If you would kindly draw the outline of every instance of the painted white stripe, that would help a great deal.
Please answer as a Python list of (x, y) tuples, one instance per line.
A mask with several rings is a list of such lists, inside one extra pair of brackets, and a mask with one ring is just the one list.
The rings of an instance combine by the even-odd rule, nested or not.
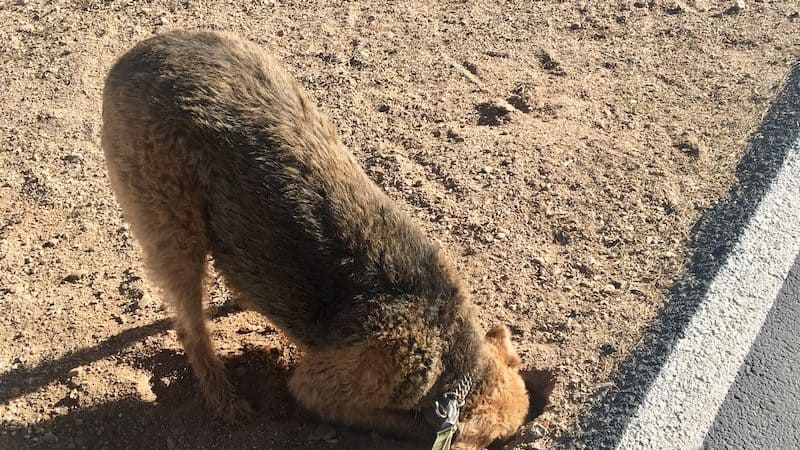
[(741, 238), (709, 287), (708, 293), (691, 320), (625, 431), (617, 450), (640, 449), (689, 449), (701, 447), (707, 431), (713, 423), (718, 410), (762, 325), (800, 249), (800, 141), (788, 153), (783, 165), (742, 234)]

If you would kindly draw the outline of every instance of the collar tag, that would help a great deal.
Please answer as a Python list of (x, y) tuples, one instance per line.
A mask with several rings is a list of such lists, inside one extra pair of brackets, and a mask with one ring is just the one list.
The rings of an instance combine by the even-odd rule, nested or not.
[(456, 431), (456, 426), (445, 423), (441, 429), (437, 432), (436, 437), (431, 450), (451, 450), (452, 441)]

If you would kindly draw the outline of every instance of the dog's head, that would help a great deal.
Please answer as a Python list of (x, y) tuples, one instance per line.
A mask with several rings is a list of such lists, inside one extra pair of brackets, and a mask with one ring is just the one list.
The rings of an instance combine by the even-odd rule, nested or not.
[(484, 449), (493, 441), (510, 437), (523, 423), (529, 408), (529, 399), (524, 381), (519, 372), (521, 361), (512, 345), (508, 328), (503, 325), (494, 325), (486, 335), (487, 346), (490, 357), (490, 366), (489, 385), (476, 398), (469, 417), (459, 424), (459, 433), (452, 450), (473, 450)]

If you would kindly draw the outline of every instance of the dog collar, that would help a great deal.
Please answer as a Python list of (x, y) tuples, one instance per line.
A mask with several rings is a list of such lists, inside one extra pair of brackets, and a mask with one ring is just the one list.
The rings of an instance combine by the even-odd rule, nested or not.
[(436, 434), (432, 450), (449, 450), (458, 427), (459, 417), (461, 408), (464, 406), (466, 398), (472, 388), (472, 376), (469, 372), (461, 380), (454, 389), (443, 394), (442, 398), (434, 403), (434, 411), (437, 416), (443, 420)]

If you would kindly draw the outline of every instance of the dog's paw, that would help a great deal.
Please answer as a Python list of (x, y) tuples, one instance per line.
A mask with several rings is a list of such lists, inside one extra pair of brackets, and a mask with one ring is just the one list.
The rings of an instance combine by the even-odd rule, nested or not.
[(254, 414), (254, 410), (248, 401), (237, 396), (233, 395), (227, 402), (217, 409), (218, 416), (225, 422), (229, 424), (233, 424), (245, 422), (250, 420)]
[(212, 409), (216, 417), (229, 424), (235, 424), (245, 422), (251, 419), (254, 414), (254, 411), (249, 402), (235, 395), (233, 395), (224, 401), (212, 406)]
[(236, 394), (234, 390), (229, 388), (218, 391), (216, 394), (208, 398), (208, 405), (214, 416), (229, 424), (233, 424), (246, 422), (254, 415), (254, 411), (250, 403)]

